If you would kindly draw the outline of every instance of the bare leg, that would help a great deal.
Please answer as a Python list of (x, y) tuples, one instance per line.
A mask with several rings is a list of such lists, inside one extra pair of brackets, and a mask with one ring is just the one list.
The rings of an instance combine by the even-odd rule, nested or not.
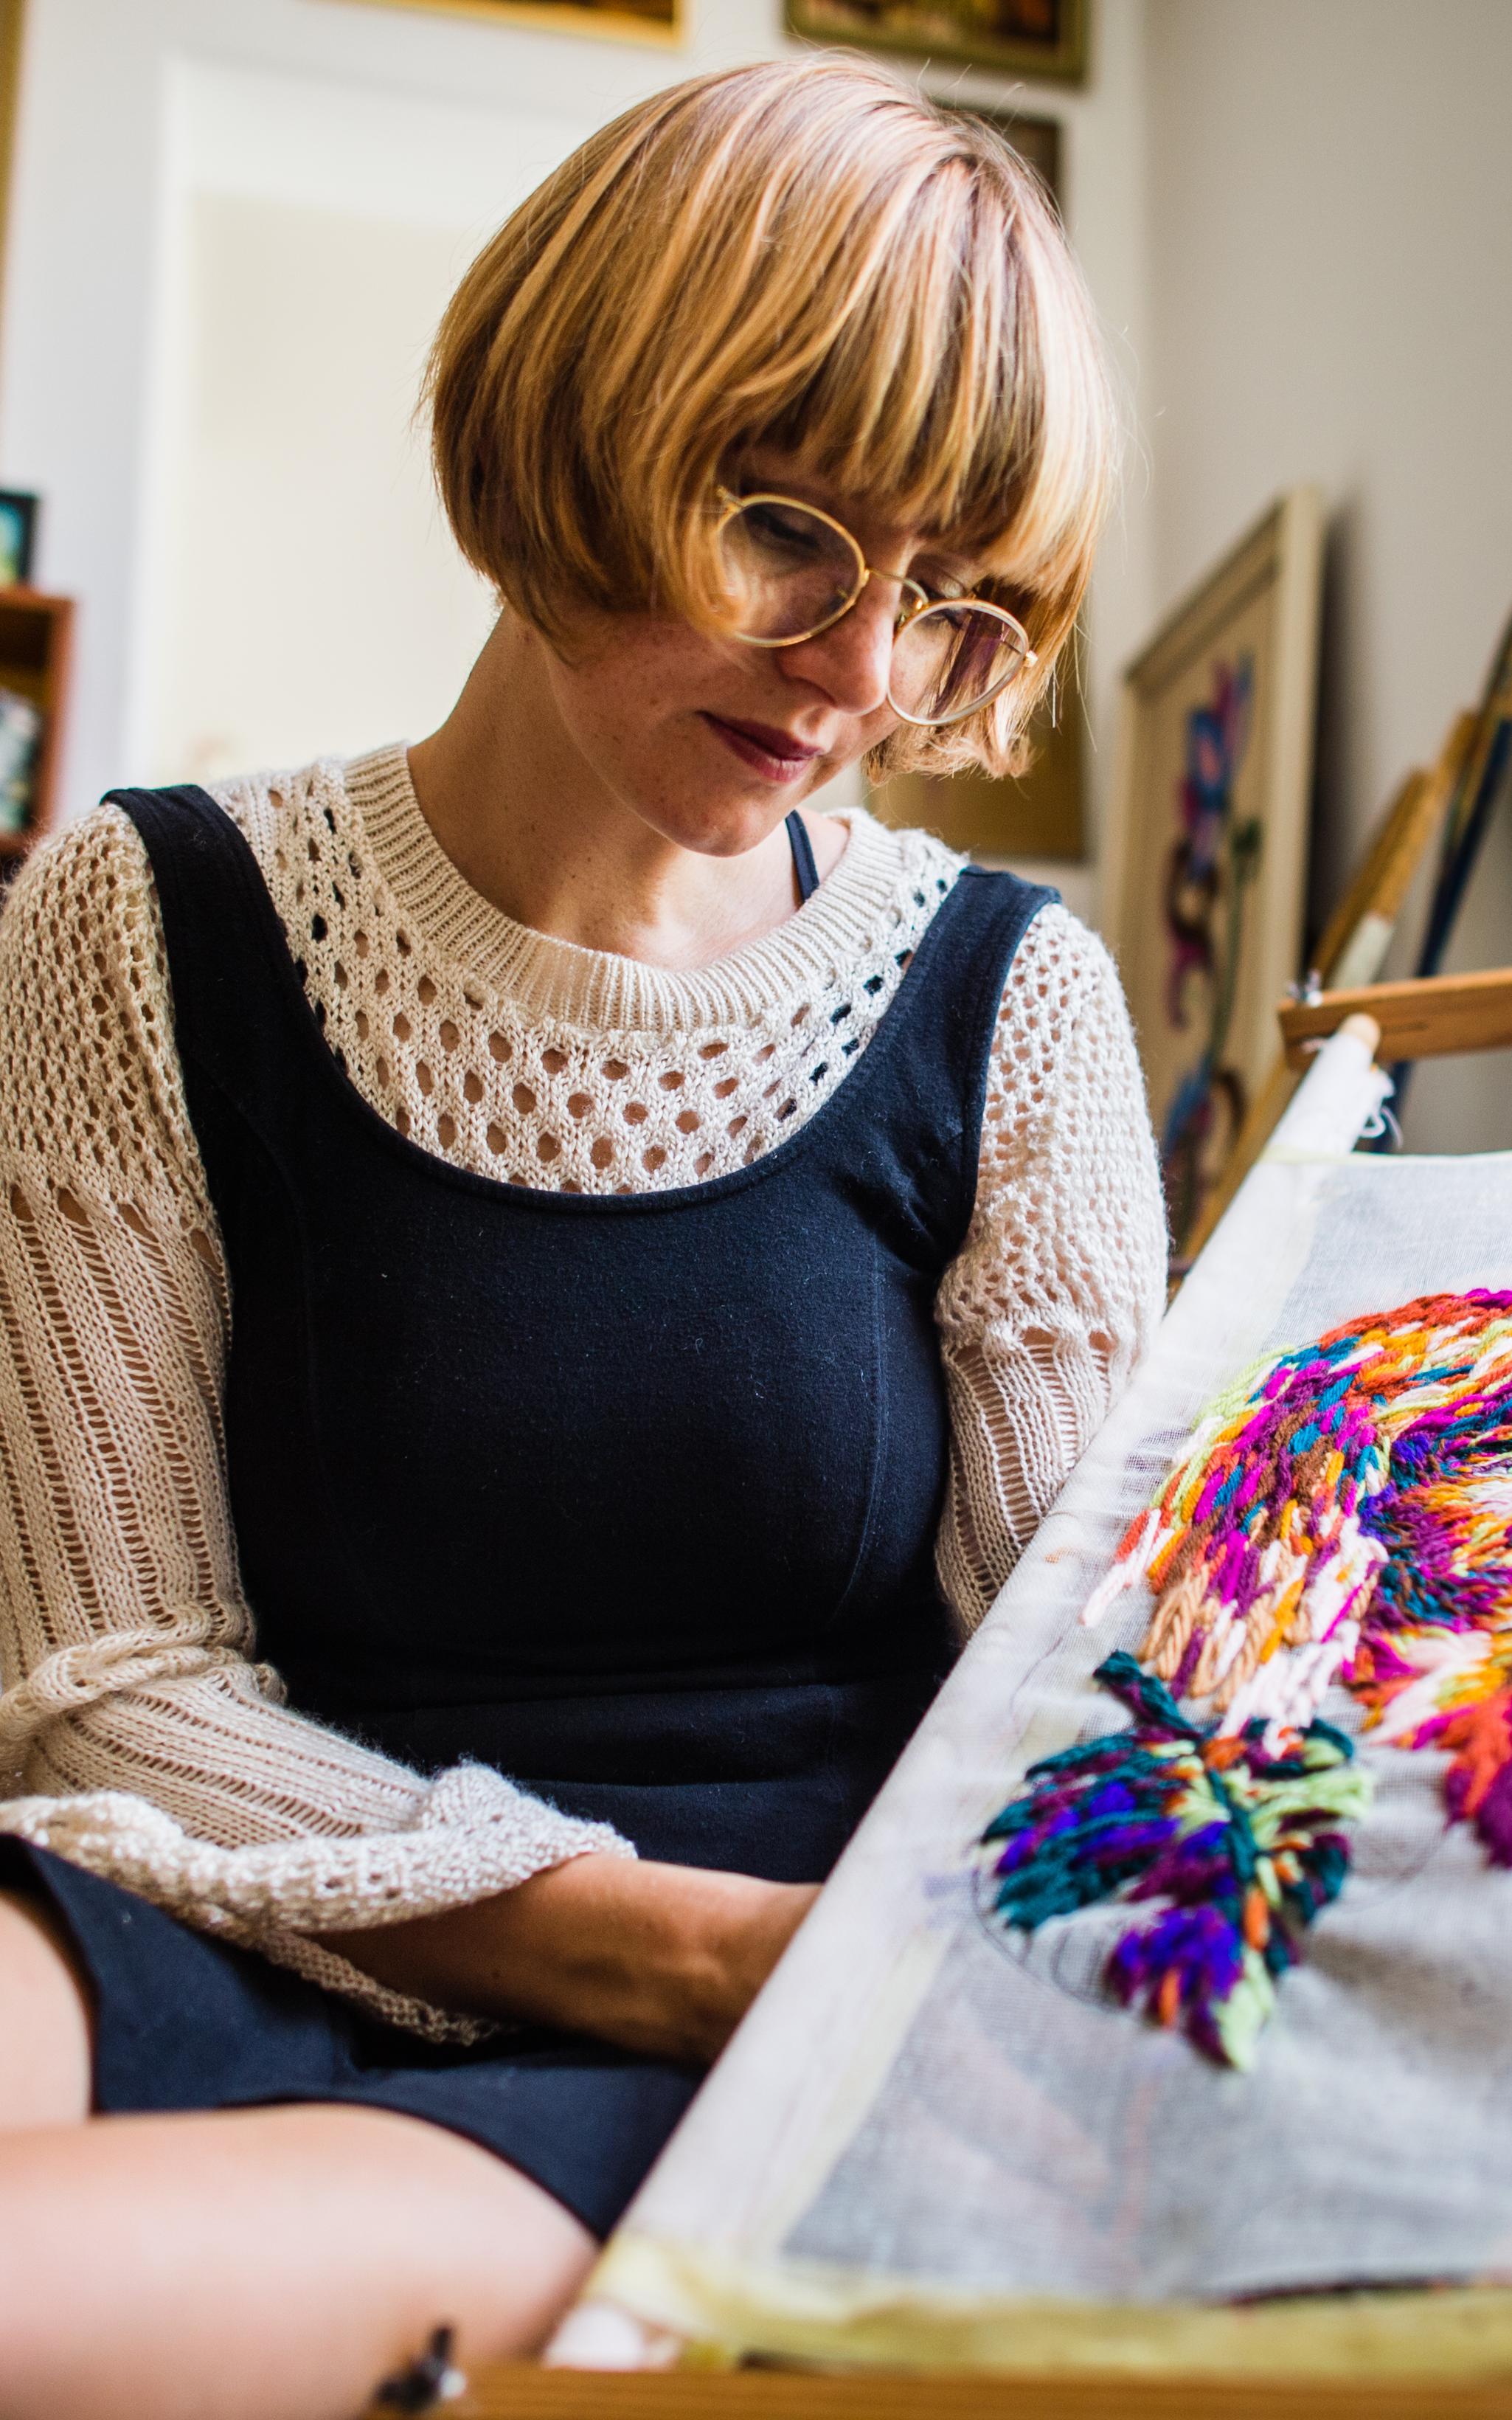
[(379, 2379), (423, 2350), (435, 2325), (455, 2324), (462, 2365), (535, 2353), (585, 2274), (596, 2247), (556, 2201), (494, 2156), (439, 2128), (377, 2110), (314, 2105), (166, 2118), (118, 2118), (0, 2140), (0, 2205), (8, 2214), (0, 2249), (0, 2413), (10, 2420), (354, 2420)]
[(499, 2159), (445, 2130), (383, 2111), (323, 2105), (77, 2121), (87, 2102), (87, 2015), (66, 1953), (24, 1902), (0, 1902), (0, 2420), (353, 2420), (380, 2378), (418, 2353), (438, 2323), (455, 2325), (462, 2365), (534, 2353), (577, 2289), (595, 2253), (592, 2238), (555, 2200)]
[(81, 2121), (88, 2112), (90, 2089), (90, 2027), (85, 1994), (63, 1933), (45, 1903), (0, 1892), (0, 2131)]

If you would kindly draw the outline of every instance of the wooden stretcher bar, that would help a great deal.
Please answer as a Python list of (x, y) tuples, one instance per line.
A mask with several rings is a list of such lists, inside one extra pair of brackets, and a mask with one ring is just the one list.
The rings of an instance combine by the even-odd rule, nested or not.
[(1279, 1005), (1278, 1016), (1289, 1066), (1304, 1067), (1312, 1051), (1353, 1015), (1367, 1015), (1380, 1028), (1379, 1057), (1385, 1063), (1512, 1047), (1512, 967), (1335, 990)]
[(877, 2373), (845, 2375), (759, 2369), (724, 2372), (600, 2373), (505, 2365), (479, 2377), (466, 2397), (442, 2408), (450, 2420), (1507, 2420), (1512, 2390), (1506, 2382), (1373, 2381), (1367, 2384), (1274, 2378), (1260, 2381), (1188, 2377), (1179, 2383), (1119, 2376)]

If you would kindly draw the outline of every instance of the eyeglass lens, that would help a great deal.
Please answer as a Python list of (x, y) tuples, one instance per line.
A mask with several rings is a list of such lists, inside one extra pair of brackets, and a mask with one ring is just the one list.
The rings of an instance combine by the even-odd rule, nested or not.
[(927, 609), (903, 626), (895, 640), (887, 693), (890, 705), (906, 718), (922, 722), (941, 722), (960, 719), (995, 695), (1023, 660), (1023, 651), (1011, 628), (993, 614), (969, 604), (940, 603)]
[(722, 533), (723, 568), (740, 636), (768, 643), (807, 637), (854, 601), (864, 582), (864, 566), (858, 553), (837, 528), (801, 506), (762, 497), (746, 504), (727, 520)]
[[(865, 582), (865, 565), (855, 544), (829, 521), (795, 502), (758, 497), (729, 515), (721, 534), (722, 569), (735, 626), (741, 637), (768, 645), (799, 641), (825, 628), (856, 601)], [(1010, 626), (971, 602), (935, 603), (904, 623), (896, 639), (888, 687), (889, 703), (907, 719), (927, 723), (958, 719), (993, 696), (1022, 660), (1022, 648)]]

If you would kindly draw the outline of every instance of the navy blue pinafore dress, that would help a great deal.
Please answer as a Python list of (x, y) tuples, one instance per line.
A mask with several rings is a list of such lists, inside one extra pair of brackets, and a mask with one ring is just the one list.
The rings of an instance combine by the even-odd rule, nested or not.
[[(537, 1192), (452, 1168), (399, 1134), (360, 1095), (324, 1038), (250, 847), (203, 791), (116, 793), (145, 840), (159, 894), (187, 1096), (227, 1256), (233, 1311), (225, 1401), (226, 1468), (239, 1557), (261, 1655), (282, 1670), (292, 1705), (424, 1770), (480, 1759), (573, 1814), (611, 1822), (648, 1856), (798, 1882), (825, 1876), (949, 1668), (956, 1642), (933, 1576), (933, 1544), (947, 1483), (948, 1416), (933, 1302), (971, 1218), (989, 1054), (1008, 967), (1046, 892), (970, 868), (947, 889), (871, 1042), (821, 1109), (762, 1159), (720, 1180), (639, 1197)], [(532, 2176), (601, 2235), (611, 2226), (697, 2087), (688, 2071), (551, 2033), (513, 2034), (472, 2050), (432, 2049), (246, 1952), (208, 1940), (116, 1885), (9, 1843), (0, 1876), (46, 1889), (72, 1936), (97, 2000), (96, 2104), (103, 2110), (199, 2108), (288, 2101), (360, 2102), (434, 2120), (481, 2142)], [(815, 882), (805, 834), (790, 821), (802, 891)]]

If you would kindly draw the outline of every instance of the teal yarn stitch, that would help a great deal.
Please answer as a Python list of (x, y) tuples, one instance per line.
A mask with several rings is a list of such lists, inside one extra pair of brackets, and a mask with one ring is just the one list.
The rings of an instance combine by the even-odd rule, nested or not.
[(1211, 2058), (1247, 2069), (1274, 2004), (1275, 1980), (1298, 1957), (1301, 1935), (1342, 1887), (1350, 1861), (1344, 1825), (1364, 1814), (1372, 1788), (1344, 1734), (1321, 1719), (1266, 1746), (1267, 1724), (1256, 1719), (1236, 1735), (1185, 1718), (1165, 1684), (1120, 1652), (1099, 1667), (1095, 1679), (1131, 1710), (1133, 1726), (1040, 1760), (980, 1838), (984, 1895), (994, 1923), (1031, 1933), (1046, 1921), (1110, 1901), (1129, 1907), (1132, 1918), (1105, 1962), (1103, 1980), (1115, 1998), (1183, 2033)]

